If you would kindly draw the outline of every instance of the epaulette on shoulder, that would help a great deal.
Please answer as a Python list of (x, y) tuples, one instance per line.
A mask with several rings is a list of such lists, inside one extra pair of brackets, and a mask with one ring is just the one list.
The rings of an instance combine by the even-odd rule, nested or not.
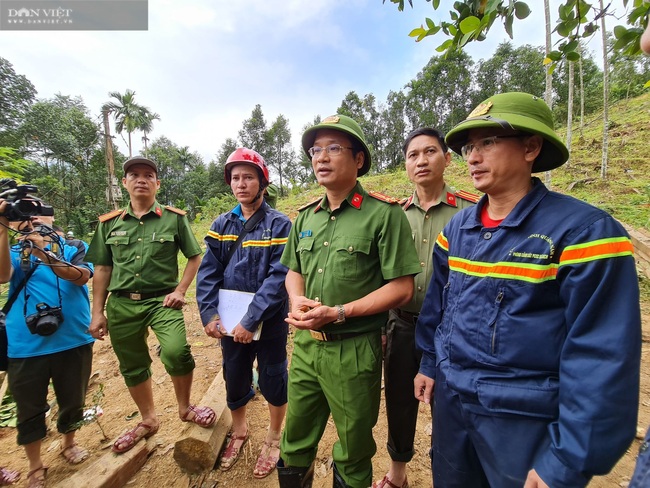
[(123, 213), (123, 209), (117, 209), (112, 211), (105, 214), (99, 216), (98, 219), (102, 223), (112, 219), (122, 214)]
[(376, 191), (369, 191), (368, 195), (378, 200), (391, 204), (398, 204), (399, 200)]
[(399, 205), (401, 206), (405, 209), (409, 206), (412, 201), (413, 196), (411, 194), (411, 196), (403, 198), (404, 199), (399, 200)]
[(167, 205), (166, 204), (165, 209), (177, 214), (184, 216), (187, 212), (183, 210)]
[(298, 211), (303, 211), (317, 203), (321, 202), (322, 198), (323, 197), (319, 198), (306, 204), (298, 209)]
[(455, 192), (456, 196), (462, 199), (473, 203), (477, 203), (480, 199), (480, 195), (474, 194), (463, 190), (459, 190)]

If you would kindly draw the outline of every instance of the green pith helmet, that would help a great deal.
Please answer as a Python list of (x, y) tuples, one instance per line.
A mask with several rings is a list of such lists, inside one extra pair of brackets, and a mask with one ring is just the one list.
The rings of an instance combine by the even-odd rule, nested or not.
[(365, 141), (365, 137), (361, 128), (356, 121), (345, 115), (336, 114), (325, 118), (318, 124), (311, 127), (305, 131), (302, 137), (302, 146), (305, 153), (309, 156), (308, 150), (312, 147), (316, 136), (316, 132), (321, 129), (327, 129), (341, 131), (354, 138), (361, 145), (365, 155), (363, 166), (357, 171), (357, 176), (361, 176), (365, 174), (369, 171), (371, 163), (370, 151)]
[(467, 142), (468, 130), (491, 127), (500, 127), (515, 132), (520, 131), (539, 135), (545, 139), (541, 150), (532, 167), (532, 172), (543, 172), (559, 167), (568, 160), (569, 152), (565, 145), (554, 131), (552, 112), (541, 98), (523, 92), (511, 92), (492, 96), (477, 106), (466, 119), (458, 124), (448, 132), (445, 141), (452, 150), (460, 155), (461, 147)]

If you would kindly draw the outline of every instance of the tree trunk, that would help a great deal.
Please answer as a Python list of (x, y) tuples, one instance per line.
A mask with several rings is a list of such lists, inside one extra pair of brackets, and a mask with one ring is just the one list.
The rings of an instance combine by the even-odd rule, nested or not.
[[(546, 34), (545, 53), (547, 57), (551, 51), (551, 26), (550, 13), (549, 0), (544, 0), (545, 23), (546, 29)], [(546, 64), (546, 76), (545, 99), (548, 106), (552, 109), (552, 79), (551, 64)], [(551, 171), (545, 171), (545, 182), (547, 186), (550, 186), (551, 180)]]
[(580, 58), (579, 59), (579, 69), (580, 91), (580, 135), (582, 138), (582, 134), (584, 123), (585, 98), (584, 93), (584, 79), (583, 72), (582, 57), (584, 50), (582, 42), (580, 42), (579, 47)]
[(105, 143), (105, 157), (108, 173), (108, 188), (107, 192), (108, 202), (114, 209), (118, 209), (117, 200), (118, 200), (117, 195), (115, 195), (113, 183), (116, 181), (115, 175), (113, 151), (112, 140), (110, 135), (109, 114), (108, 110), (104, 110), (103, 113), (104, 135)]
[[(607, 177), (608, 155), (608, 109), (609, 87), (609, 69), (607, 51), (607, 39), (605, 21), (605, 16), (601, 15), (601, 28), (603, 48), (603, 138), (602, 149), (601, 172), (601, 178), (605, 179)], [(603, 0), (599, 0), (601, 12), (604, 12)]]
[[(567, 117), (567, 121), (566, 144), (567, 148), (571, 153), (572, 133), (573, 105), (574, 97), (574, 62), (569, 61), (569, 71), (568, 75), (569, 81), (568, 102), (567, 107), (568, 112)], [(569, 163), (567, 160), (567, 167)]]

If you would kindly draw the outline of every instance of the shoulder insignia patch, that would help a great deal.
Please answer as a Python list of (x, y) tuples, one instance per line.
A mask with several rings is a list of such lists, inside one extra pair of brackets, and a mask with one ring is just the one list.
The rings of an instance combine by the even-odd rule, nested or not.
[(114, 218), (122, 214), (123, 213), (123, 209), (117, 209), (99, 216), (98, 219), (101, 222), (105, 222)]
[(304, 205), (298, 209), (298, 211), (302, 211), (307, 209), (315, 204), (320, 203), (322, 199), (322, 197), (319, 198)]
[(167, 205), (166, 204), (165, 209), (182, 216), (186, 215), (187, 212), (183, 210)]
[(399, 200), (376, 191), (372, 191), (368, 192), (369, 195), (370, 196), (378, 200), (391, 204), (395, 204), (399, 203)]
[(456, 196), (462, 199), (473, 203), (477, 203), (481, 197), (479, 195), (464, 191), (465, 190), (459, 190), (455, 192)]
[(411, 204), (413, 199), (413, 195), (410, 196), (405, 198), (404, 198), (399, 201), (400, 207), (401, 205), (404, 209), (405, 211)]

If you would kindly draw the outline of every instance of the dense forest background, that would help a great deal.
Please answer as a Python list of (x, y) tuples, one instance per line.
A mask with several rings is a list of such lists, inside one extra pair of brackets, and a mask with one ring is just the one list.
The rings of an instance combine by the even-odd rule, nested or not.
[[(10, 61), (0, 57), (0, 178), (9, 178), (39, 186), (39, 196), (56, 208), (57, 224), (82, 236), (92, 232), (98, 215), (112, 209), (108, 196), (109, 180), (106, 158), (104, 112), (110, 117), (116, 132), (112, 137), (123, 137), (130, 151), (133, 138), (142, 136), (146, 155), (158, 163), (161, 182), (159, 201), (187, 210), (192, 220), (209, 219), (231, 207), (234, 201), (223, 179), (223, 166), (228, 155), (238, 146), (252, 147), (262, 154), (270, 167), (273, 181), (284, 195), (299, 193), (314, 181), (310, 162), (299, 148), (291, 145), (301, 134), (291, 134), (288, 120), (281, 114), (268, 116), (259, 103), (252, 108), (250, 116), (217, 148), (213, 160), (206, 161), (188, 146), (181, 146), (163, 135), (154, 136), (156, 121), (166, 116), (139, 104), (134, 91), (108, 93), (103, 107), (86, 107), (82, 95), (60, 93), (50, 99), (39, 98), (37, 88), (23, 75), (16, 73)], [(527, 45), (516, 47), (510, 42), (502, 42), (491, 58), (475, 61), (462, 51), (433, 56), (414, 78), (405, 85), (389, 92), (385, 100), (379, 100), (373, 93), (361, 94), (351, 91), (341, 101), (337, 111), (351, 116), (360, 122), (372, 152), (374, 175), (402, 168), (401, 146), (406, 134), (415, 127), (432, 126), (446, 131), (466, 117), (473, 107), (492, 94), (507, 91), (523, 91), (544, 97), (545, 87), (544, 47)], [(580, 134), (585, 120), (603, 108), (603, 72), (587, 49), (583, 51), (573, 81), (574, 104), (569, 103), (569, 61), (558, 62), (552, 75), (553, 109), (557, 127), (566, 125), (569, 107), (573, 107), (573, 131)], [(650, 78), (650, 58), (626, 55), (611, 50), (608, 60), (608, 88), (611, 102), (638, 96)], [(119, 188), (121, 164), (129, 155), (114, 149), (115, 176), (112, 188)], [(328, 114), (314, 114), (313, 120), (304, 120), (304, 127), (308, 127)]]

